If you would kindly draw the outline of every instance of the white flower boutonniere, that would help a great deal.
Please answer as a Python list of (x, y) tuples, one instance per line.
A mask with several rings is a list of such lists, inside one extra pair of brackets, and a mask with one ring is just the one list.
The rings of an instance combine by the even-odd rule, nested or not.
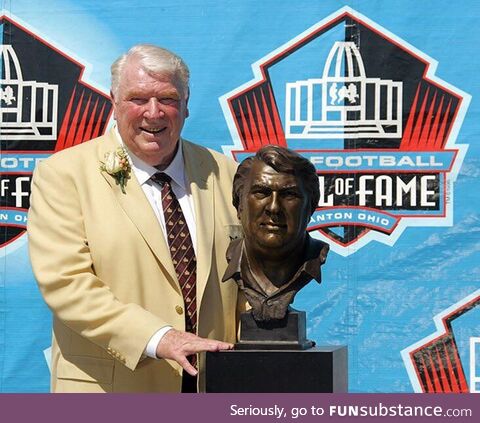
[(116, 151), (112, 151), (105, 153), (104, 158), (104, 162), (100, 162), (100, 170), (106, 172), (115, 178), (117, 184), (119, 184), (123, 193), (126, 194), (125, 190), (126, 182), (130, 177), (131, 168), (125, 148), (120, 147)]

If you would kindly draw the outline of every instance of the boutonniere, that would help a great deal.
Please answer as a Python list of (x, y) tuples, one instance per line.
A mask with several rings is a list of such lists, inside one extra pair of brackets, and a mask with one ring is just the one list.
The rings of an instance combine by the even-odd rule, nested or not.
[(119, 184), (123, 193), (126, 194), (125, 190), (126, 182), (130, 177), (131, 167), (128, 158), (127, 153), (125, 149), (120, 146), (116, 151), (112, 151), (105, 153), (103, 162), (101, 162), (100, 169), (102, 171), (104, 171), (115, 178), (117, 184)]

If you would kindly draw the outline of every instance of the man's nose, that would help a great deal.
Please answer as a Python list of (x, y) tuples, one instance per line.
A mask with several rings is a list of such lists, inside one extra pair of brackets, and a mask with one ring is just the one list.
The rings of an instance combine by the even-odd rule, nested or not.
[(144, 111), (144, 116), (149, 119), (156, 119), (161, 117), (165, 114), (162, 108), (162, 104), (155, 98), (150, 98), (146, 105), (145, 113)]
[(268, 202), (266, 206), (266, 209), (268, 213), (277, 213), (280, 211), (281, 207), (280, 198), (279, 193), (273, 191), (269, 198)]

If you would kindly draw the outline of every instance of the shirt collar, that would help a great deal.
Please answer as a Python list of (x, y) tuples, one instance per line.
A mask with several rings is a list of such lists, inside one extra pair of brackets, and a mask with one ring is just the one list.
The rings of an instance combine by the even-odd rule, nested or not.
[[(320, 284), (321, 280), (320, 266), (325, 262), (328, 251), (328, 244), (318, 240), (315, 240), (307, 233), (307, 246), (306, 250), (305, 261), (296, 273), (292, 279), (293, 280), (297, 279), (302, 272), (306, 273)], [(244, 239), (238, 239), (231, 242), (226, 253), (228, 264), (222, 280), (224, 282), (231, 278), (236, 280), (240, 278), (241, 269), (241, 265), (244, 259)]]
[(228, 264), (226, 270), (222, 279), (222, 282), (226, 282), (228, 280), (232, 278), (236, 280), (240, 278), (241, 265), (243, 253), (243, 245), (244, 243), (242, 238), (231, 241), (227, 249), (226, 256), (227, 262)]
[[(148, 181), (158, 170), (154, 167), (146, 163), (129, 151), (119, 134), (117, 125), (115, 125), (114, 130), (118, 143), (125, 148), (129, 159), (132, 170), (141, 186)], [(163, 172), (172, 178), (173, 181), (185, 190), (186, 190), (186, 185), (184, 169), (183, 145), (180, 138), (177, 151), (172, 161), (169, 165)]]

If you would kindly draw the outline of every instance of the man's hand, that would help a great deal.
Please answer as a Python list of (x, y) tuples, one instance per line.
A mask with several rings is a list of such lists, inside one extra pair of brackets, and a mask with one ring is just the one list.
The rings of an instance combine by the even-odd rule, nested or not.
[(156, 349), (156, 354), (159, 358), (172, 359), (181, 365), (186, 372), (193, 376), (196, 376), (198, 372), (188, 361), (187, 356), (206, 351), (213, 352), (221, 350), (229, 350), (233, 348), (233, 344), (220, 341), (202, 338), (190, 333), (171, 329), (163, 336)]

